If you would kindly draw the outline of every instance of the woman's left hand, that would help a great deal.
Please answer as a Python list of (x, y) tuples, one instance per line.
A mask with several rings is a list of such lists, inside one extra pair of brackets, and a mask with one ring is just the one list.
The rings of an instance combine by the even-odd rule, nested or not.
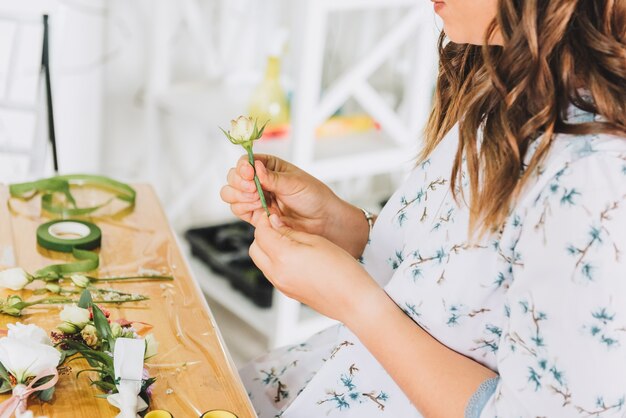
[(358, 310), (375, 303), (377, 298), (386, 297), (385, 293), (359, 263), (347, 252), (323, 237), (294, 230), (283, 224), (277, 215), (272, 215), (269, 219), (265, 216), (258, 222), (255, 233), (255, 239), (250, 248), (250, 255), (255, 263), (276, 288), (286, 295), (303, 303), (331, 318), (344, 322), (358, 314)]

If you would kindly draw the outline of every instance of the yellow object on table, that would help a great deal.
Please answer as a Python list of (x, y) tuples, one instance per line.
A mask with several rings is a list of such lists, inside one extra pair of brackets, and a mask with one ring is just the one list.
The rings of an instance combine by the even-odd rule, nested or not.
[(214, 411), (209, 411), (203, 414), (200, 418), (237, 418), (237, 416), (232, 413), (228, 411), (220, 410), (212, 410)]
[(147, 413), (144, 418), (173, 418), (172, 414), (167, 411), (161, 410), (154, 410)]
[[(250, 418), (256, 416), (233, 364), (228, 355), (202, 293), (194, 280), (153, 190), (147, 185), (138, 185), (135, 211), (123, 217), (110, 217), (107, 213), (114, 214), (118, 208), (112, 205), (86, 219), (97, 224), (102, 230), (99, 276), (104, 277), (138, 274), (172, 274), (176, 280), (167, 282), (147, 281), (106, 283), (98, 286), (149, 296), (150, 300), (120, 305), (105, 305), (113, 319), (123, 318), (133, 322), (147, 323), (159, 343), (158, 354), (146, 361), (148, 374), (158, 379), (152, 387), (151, 410), (166, 410), (176, 418), (201, 416), (203, 412), (218, 409), (232, 411), (238, 418)], [(0, 185), (0, 269), (16, 265), (32, 272), (50, 264), (72, 261), (72, 255), (47, 250), (37, 245), (35, 232), (38, 226), (51, 219), (42, 216), (38, 199), (23, 201), (9, 200), (8, 187)], [(28, 406), (35, 416), (44, 415), (51, 418), (64, 417), (114, 417), (120, 412), (108, 403), (106, 399), (95, 397), (103, 393), (90, 384), (87, 372), (75, 378), (78, 371), (87, 367), (87, 363), (81, 360), (67, 364), (72, 370), (61, 374), (52, 401), (48, 404), (31, 397)], [(50, 332), (58, 325), (61, 306), (35, 306), (25, 310), (21, 318), (0, 315), (0, 330), (5, 330), (9, 322), (33, 323)], [(100, 203), (107, 199), (106, 191), (76, 188), (73, 192), (80, 206)], [(0, 297), (15, 293), (28, 300), (36, 297), (30, 289), (17, 292), (1, 290)], [(8, 398), (10, 394), (2, 394), (0, 402)]]

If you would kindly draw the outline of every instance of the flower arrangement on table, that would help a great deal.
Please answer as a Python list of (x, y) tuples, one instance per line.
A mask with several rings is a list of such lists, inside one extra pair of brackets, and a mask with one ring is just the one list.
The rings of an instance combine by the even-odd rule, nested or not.
[(27, 411), (29, 397), (34, 396), (46, 402), (52, 399), (59, 376), (59, 370), (70, 370), (64, 365), (79, 359), (87, 360), (89, 368), (78, 371), (75, 378), (86, 372), (93, 372), (97, 378), (90, 378), (91, 384), (105, 393), (97, 396), (106, 398), (113, 405), (121, 409), (127, 406), (128, 397), (120, 396), (120, 378), (115, 376), (120, 374), (115, 365), (116, 340), (120, 339), (140, 341), (143, 356), (139, 358), (139, 364), (143, 369), (143, 376), (137, 388), (138, 399), (131, 403), (137, 412), (144, 410), (149, 406), (151, 387), (156, 379), (149, 377), (143, 361), (157, 354), (158, 344), (151, 333), (142, 340), (134, 324), (122, 319), (112, 322), (108, 311), (94, 303), (88, 290), (84, 290), (78, 304), (65, 306), (60, 315), (61, 322), (57, 328), (48, 335), (43, 329), (31, 324), (27, 325), (20, 323), (8, 324), (7, 336), (0, 339), (0, 393), (12, 392), (12, 396), (0, 404), (0, 418), (10, 417), (15, 413), (17, 417), (33, 416)]
[[(118, 407), (115, 395), (119, 390), (119, 383), (114, 366), (115, 345), (117, 339), (124, 338), (137, 339), (141, 338), (134, 324), (124, 319), (110, 321), (110, 314), (107, 310), (100, 307), (92, 300), (90, 291), (86, 290), (82, 294), (78, 304), (66, 306), (60, 314), (61, 323), (57, 326), (57, 330), (51, 332), (51, 337), (61, 352), (64, 360), (68, 363), (80, 359), (85, 359), (90, 367), (79, 371), (77, 377), (86, 372), (93, 372), (97, 378), (90, 378), (91, 384), (104, 392), (100, 397), (109, 398), (109, 402)], [(139, 393), (141, 400), (138, 411), (145, 409), (149, 406), (150, 388), (156, 379), (149, 376), (147, 371), (144, 367)], [(144, 337), (145, 348), (143, 361), (157, 354), (158, 344), (153, 335), (149, 334)]]
[(28, 398), (32, 395), (43, 401), (51, 401), (59, 374), (57, 369), (62, 361), (62, 355), (54, 346), (44, 330), (32, 324), (26, 325), (17, 323), (8, 325), (8, 335), (0, 339), (0, 393), (12, 392), (12, 396), (0, 405), (0, 417), (8, 417), (15, 413), (17, 417), (28, 416), (26, 412)]

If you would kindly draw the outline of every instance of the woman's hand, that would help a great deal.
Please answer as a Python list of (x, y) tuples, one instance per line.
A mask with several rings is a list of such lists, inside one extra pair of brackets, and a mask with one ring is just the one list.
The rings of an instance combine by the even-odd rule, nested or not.
[[(285, 224), (296, 230), (325, 237), (347, 251), (354, 257), (360, 256), (367, 241), (369, 231), (367, 222), (360, 210), (336, 196), (329, 187), (317, 179), (295, 166), (271, 155), (255, 155), (255, 168), (265, 194), (270, 213), (279, 215)], [(228, 170), (227, 183), (221, 190), (221, 198), (231, 205), (232, 212), (241, 219), (256, 227), (263, 212), (259, 211), (261, 204), (254, 182), (254, 171), (246, 156), (242, 156), (235, 167)]]
[(274, 214), (268, 219), (264, 216), (259, 216), (255, 234), (255, 240), (250, 248), (250, 255), (255, 263), (274, 286), (288, 296), (304, 303), (321, 313), (345, 323), (354, 317), (361, 308), (375, 304), (382, 299), (388, 300), (386, 294), (357, 261), (348, 253), (329, 241), (322, 237), (291, 229), (287, 226)]

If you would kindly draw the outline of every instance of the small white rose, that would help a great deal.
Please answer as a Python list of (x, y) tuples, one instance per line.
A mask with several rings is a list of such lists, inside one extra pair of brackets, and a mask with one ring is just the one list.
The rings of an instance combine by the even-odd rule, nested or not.
[(252, 138), (254, 132), (255, 124), (250, 118), (244, 116), (240, 116), (236, 119), (231, 121), (231, 127), (230, 134), (232, 138), (239, 142), (243, 142), (248, 141)]
[(65, 322), (75, 325), (81, 329), (89, 322), (90, 318), (90, 314), (87, 309), (81, 308), (75, 305), (66, 305), (63, 310), (60, 314), (60, 319)]
[(31, 277), (26, 271), (21, 268), (11, 268), (6, 270), (0, 271), (0, 288), (10, 289), (16, 291), (21, 290), (32, 281)]
[(158, 346), (159, 344), (153, 334), (147, 334), (144, 340), (146, 345), (146, 350), (144, 356), (145, 359), (147, 359), (154, 356), (158, 353)]
[(50, 339), (45, 331), (41, 328), (33, 324), (28, 324), (28, 325), (17, 322), (16, 324), (7, 324), (8, 330), (8, 338), (20, 339), (26, 341), (43, 344), (52, 345)]
[(28, 378), (35, 376), (47, 369), (53, 369), (58, 366), (61, 356), (60, 351), (49, 345), (30, 342), (19, 339), (6, 337), (0, 339), (0, 362), (4, 367), (16, 380), (18, 384), (26, 383)]
[(70, 276), (71, 281), (77, 286), (83, 288), (85, 288), (89, 286), (90, 282), (89, 278), (83, 275), (77, 274), (75, 274)]

